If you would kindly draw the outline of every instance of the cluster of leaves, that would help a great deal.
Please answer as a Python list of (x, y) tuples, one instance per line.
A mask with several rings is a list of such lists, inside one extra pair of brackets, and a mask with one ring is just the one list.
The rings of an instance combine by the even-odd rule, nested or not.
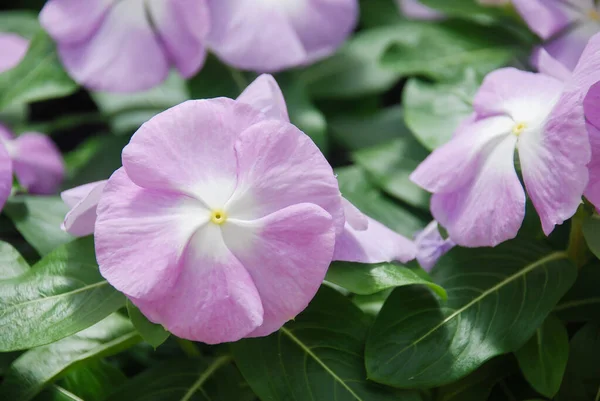
[[(535, 213), (529, 213), (518, 238), (493, 249), (455, 249), (440, 260), (430, 276), (415, 265), (333, 263), (321, 290), (303, 313), (271, 336), (211, 347), (179, 339), (149, 321), (99, 275), (92, 238), (74, 239), (59, 229), (67, 209), (57, 197), (20, 196), (11, 198), (0, 218), (0, 400), (15, 401), (255, 400), (452, 401), (518, 400), (599, 401), (600, 395), (600, 293), (600, 220), (586, 207), (548, 239), (542, 235)], [(336, 167), (342, 193), (362, 211), (410, 238), (429, 221), (429, 195), (408, 180), (408, 176), (426, 155), (448, 139), (461, 120), (471, 112), (470, 102), (485, 73), (504, 65), (523, 65), (535, 40), (514, 15), (505, 10), (479, 7), (474, 0), (421, 0), (456, 18), (435, 24), (402, 20), (391, 0), (363, 0), (360, 29), (336, 55), (313, 66), (277, 75), (285, 95), (293, 122), (314, 139)], [(83, 141), (65, 154), (68, 170), (67, 187), (107, 178), (120, 164), (120, 152), (140, 123), (166, 108), (187, 99), (221, 96), (236, 97), (253, 78), (253, 74), (232, 70), (211, 56), (201, 74), (186, 82), (174, 75), (163, 85), (146, 93), (126, 96), (90, 93), (97, 109), (38, 123), (33, 127), (56, 137), (92, 121), (102, 128), (91, 136), (79, 129)], [(34, 13), (10, 11), (0, 13), (0, 31), (14, 31), (33, 39), (29, 52), (19, 67), (0, 75), (0, 119), (27, 130), (33, 125), (26, 112), (79, 90), (61, 67), (51, 40), (39, 27)], [(34, 0), (22, 3), (39, 11), (40, 4)]]

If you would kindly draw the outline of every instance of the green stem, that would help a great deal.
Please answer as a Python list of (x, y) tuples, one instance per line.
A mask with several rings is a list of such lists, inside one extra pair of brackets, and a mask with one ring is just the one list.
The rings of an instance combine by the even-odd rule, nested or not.
[(184, 353), (188, 356), (192, 358), (197, 358), (201, 356), (202, 356), (200, 351), (196, 345), (192, 342), (191, 341), (175, 337), (178, 344)]
[(582, 229), (583, 223), (588, 214), (584, 205), (581, 205), (571, 220), (571, 226), (567, 253), (569, 257), (575, 264), (579, 268), (586, 264), (590, 258), (590, 253), (587, 246)]
[(218, 358), (202, 373), (198, 379), (186, 393), (181, 399), (180, 401), (189, 401), (193, 396), (212, 375), (218, 369), (232, 361), (232, 356), (223, 356)]
[(516, 397), (514, 396), (504, 381), (503, 379), (499, 384), (503, 391), (506, 395), (508, 397), (507, 399), (511, 401), (517, 401)]

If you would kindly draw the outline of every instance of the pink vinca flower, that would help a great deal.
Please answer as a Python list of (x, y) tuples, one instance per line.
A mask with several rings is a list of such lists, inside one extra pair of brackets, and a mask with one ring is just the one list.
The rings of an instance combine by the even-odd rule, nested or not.
[(420, 266), (427, 271), (430, 271), (441, 257), (451, 250), (456, 244), (449, 238), (444, 239), (440, 233), (438, 224), (436, 221), (432, 221), (426, 228), (415, 236), (415, 241), (417, 248), (417, 253), (416, 258)]
[(358, 0), (208, 0), (211, 15), (212, 25), (208, 43), (213, 51), (226, 62), (238, 68), (262, 72), (275, 72), (288, 68), (308, 64), (332, 54), (345, 40), (353, 30), (356, 24), (358, 15)]
[(152, 88), (165, 80), (172, 65), (186, 78), (194, 75), (203, 65), (206, 53), (204, 43), (210, 27), (206, 0), (48, 0), (40, 15), (41, 24), (57, 43), (60, 57), (70, 75), (79, 83), (95, 90), (115, 92), (134, 92)]
[[(110, 283), (129, 297), (150, 320), (161, 324), (178, 336), (209, 343), (216, 343), (270, 334), (305, 308), (316, 292), (331, 261), (336, 258), (365, 262), (391, 260), (409, 261), (417, 254), (414, 244), (364, 215), (341, 197), (333, 171), (314, 143), (288, 121), (283, 95), (272, 76), (260, 76), (236, 101), (223, 98), (187, 102), (159, 114), (141, 127), (123, 152), (123, 166), (107, 182), (95, 183), (63, 195), (68, 203), (78, 202), (65, 221), (65, 228), (72, 229), (79, 223), (94, 231), (100, 270)], [(93, 228), (94, 210), (98, 218)]]
[(550, 55), (571, 70), (575, 67), (588, 41), (592, 36), (600, 31), (600, 5), (596, 5), (594, 0), (513, 0), (514, 6), (532, 30), (543, 39), (548, 41), (543, 45)]
[(32, 194), (51, 194), (57, 190), (64, 176), (64, 165), (60, 152), (48, 137), (39, 133), (25, 133), (16, 138), (6, 127), (0, 125), (0, 208), (3, 206), (11, 191), (14, 172), (22, 186)]
[(10, 33), (0, 33), (0, 73), (4, 72), (17, 66), (26, 54), (29, 44), (28, 40), (18, 35)]
[(435, 219), (447, 229), (451, 239), (461, 246), (492, 246), (516, 236), (524, 218), (525, 208), (525, 194), (514, 166), (514, 154), (517, 149), (525, 187), (541, 219), (543, 231), (548, 235), (554, 227), (572, 216), (579, 205), (588, 180), (587, 164), (591, 156), (583, 109), (583, 99), (591, 85), (600, 79), (600, 57), (596, 47), (600, 37), (594, 37), (573, 74), (566, 82), (549, 75), (524, 72), (509, 67), (488, 74), (474, 100), (475, 115), (456, 132), (452, 140), (432, 153), (417, 169), (411, 177), (414, 182), (433, 193), (431, 208)]

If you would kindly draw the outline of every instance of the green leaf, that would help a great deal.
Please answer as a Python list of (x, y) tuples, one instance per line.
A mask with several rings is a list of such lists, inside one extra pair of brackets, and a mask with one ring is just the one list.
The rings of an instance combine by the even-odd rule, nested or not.
[(373, 177), (373, 181), (387, 193), (413, 206), (429, 209), (430, 194), (412, 182), (409, 177), (419, 164), (427, 157), (428, 153), (412, 136), (406, 136), (393, 141), (358, 151), (353, 153), (353, 160), (362, 167)]
[(600, 215), (596, 214), (585, 218), (582, 227), (583, 234), (587, 244), (589, 248), (596, 257), (600, 259)]
[(553, 252), (543, 244), (519, 238), (502, 244), (494, 248), (480, 248), (474, 249), (456, 248), (440, 259), (432, 275), (433, 280), (448, 291), (448, 301), (442, 304), (431, 292), (417, 286), (398, 287), (387, 300), (372, 328), (366, 347), (366, 364), (370, 379), (386, 384), (403, 388), (430, 387), (452, 382), (470, 373), (494, 356), (515, 351), (526, 343), (576, 278), (576, 270), (564, 252)]
[(438, 285), (430, 281), (425, 280), (408, 268), (390, 263), (366, 264), (347, 262), (333, 262), (329, 268), (326, 276), (326, 280), (344, 288), (356, 294), (365, 295), (370, 295), (391, 288), (409, 285), (424, 285), (428, 287), (443, 299), (447, 298), (446, 291)]
[(369, 295), (354, 295), (352, 298), (352, 302), (359, 308), (368, 316), (374, 318), (377, 316), (386, 300), (392, 292), (392, 288), (373, 294)]
[(595, 323), (589, 323), (584, 326), (571, 338), (569, 358), (562, 386), (555, 400), (560, 401), (595, 401), (600, 400), (600, 365), (597, 358), (600, 354), (600, 326)]
[(40, 27), (37, 16), (35, 13), (27, 11), (21, 11), (12, 10), (8, 11), (2, 11), (0, 14), (0, 32), (7, 33), (15, 33), (30, 40), (40, 29)]
[(408, 36), (413, 36), (414, 22), (406, 21), (394, 26), (389, 26), (366, 30), (358, 33), (353, 37), (333, 56), (309, 67), (302, 73), (301, 79), (308, 84), (308, 88), (312, 96), (321, 98), (344, 97), (357, 97), (384, 92), (392, 87), (400, 77), (399, 73), (382, 66), (380, 60), (386, 50), (392, 43)]
[(486, 400), (489, 396), (493, 388), (499, 381), (508, 376), (514, 371), (514, 364), (503, 358), (495, 358), (485, 364), (479, 369), (467, 376), (453, 383), (439, 388), (436, 394), (436, 401), (477, 401)]
[(56, 341), (91, 326), (125, 305), (124, 296), (109, 285), (99, 273), (95, 258), (93, 239), (88, 237), (66, 245), (54, 251), (35, 265), (26, 273), (14, 278), (0, 281), (0, 352), (31, 348)]
[(86, 401), (65, 389), (57, 385), (53, 385), (43, 390), (39, 395), (34, 398), (34, 401)]
[(86, 401), (103, 401), (113, 392), (115, 388), (123, 384), (127, 379), (125, 375), (116, 367), (100, 359), (87, 361), (87, 362), (81, 366), (69, 370), (61, 382), (62, 387), (69, 392)]
[(331, 288), (322, 287), (306, 310), (293, 321), (289, 322), (277, 332), (267, 337), (242, 340), (232, 344), (233, 354), (237, 365), (248, 382), (260, 399), (273, 401), (304, 400), (375, 401), (393, 400), (402, 401), (421, 401), (418, 393), (387, 389), (367, 381), (364, 369), (363, 353), (364, 341), (369, 326), (367, 317), (346, 298)]
[(189, 89), (192, 99), (201, 99), (221, 97), (228, 97), (234, 99), (251, 83), (251, 80), (247, 79), (243, 73), (228, 66), (219, 61), (217, 57), (213, 55), (209, 55), (206, 60), (204, 65), (198, 74), (193, 78), (187, 81)]
[(514, 56), (516, 51), (515, 40), (508, 32), (501, 29), (490, 27), (484, 27), (462, 21), (448, 21), (437, 24), (433, 24), (425, 22), (415, 25), (410, 35), (391, 42), (382, 57), (381, 61), (382, 65), (401, 75), (421, 75), (438, 80), (458, 79), (462, 76), (466, 68), (471, 68), (478, 74), (482, 76), (508, 63)]
[(170, 334), (162, 325), (150, 322), (135, 305), (132, 304), (130, 300), (127, 300), (127, 310), (132, 323), (142, 338), (156, 349), (159, 346), (166, 341)]
[(428, 149), (432, 151), (448, 141), (458, 127), (473, 111), (471, 104), (475, 93), (480, 85), (480, 81), (472, 70), (468, 69), (462, 79), (452, 82), (431, 83), (417, 78), (410, 79), (405, 86), (403, 94), (404, 116), (406, 124), (420, 143)]
[(3, 210), (12, 221), (17, 229), (34, 249), (42, 256), (48, 254), (59, 246), (67, 243), (75, 239), (60, 228), (69, 209), (58, 196), (19, 196), (10, 199), (5, 206)]
[(569, 353), (569, 340), (567, 330), (559, 319), (551, 315), (546, 320), (542, 326), (537, 329), (535, 335), (521, 348), (515, 353), (520, 367), (526, 379), (537, 392), (551, 399), (558, 391), (560, 387), (566, 367)]
[(580, 269), (576, 282), (561, 300), (554, 310), (558, 317), (567, 322), (575, 322), (596, 321), (600, 322), (600, 288), (597, 283), (600, 283), (600, 262), (594, 261)]
[(354, 113), (349, 113), (333, 117), (329, 124), (332, 135), (338, 143), (350, 150), (357, 150), (371, 147), (385, 143), (391, 140), (404, 137), (410, 135), (408, 128), (404, 125), (404, 121), (402, 115), (402, 108), (399, 106), (392, 106), (367, 115), (357, 115)]
[(115, 354), (128, 348), (140, 340), (134, 328), (127, 319), (117, 314), (113, 314), (95, 325), (72, 336), (51, 344), (30, 350), (21, 355), (12, 365), (0, 387), (0, 399), (20, 401), (29, 401), (45, 387), (61, 376), (67, 369), (90, 359), (99, 358)]
[(223, 356), (208, 362), (200, 359), (174, 360), (162, 363), (134, 377), (118, 388), (106, 401), (187, 401), (191, 400), (198, 401), (253, 401), (255, 397), (231, 361), (231, 357)]
[(396, 203), (387, 198), (373, 186), (365, 172), (359, 167), (354, 166), (336, 169), (338, 181), (342, 194), (351, 202), (364, 213), (386, 225), (391, 229), (411, 239), (416, 232), (422, 230), (426, 224), (425, 219), (401, 207)]
[(423, 4), (441, 11), (445, 14), (466, 18), (475, 19), (484, 22), (489, 22), (500, 17), (509, 15), (509, 11), (508, 7), (487, 6), (482, 5), (478, 0), (454, 0), (450, 1), (444, 0), (418, 0)]
[(63, 69), (58, 58), (53, 41), (44, 31), (40, 30), (33, 38), (27, 53), (19, 65), (12, 69), (0, 74), (0, 110), (12, 104), (21, 103), (26, 103), (65, 96), (70, 94), (77, 90), (78, 86), (67, 74)]
[(372, 28), (384, 25), (393, 25), (402, 21), (402, 16), (401, 16), (397, 5), (394, 0), (360, 0), (360, 26), (366, 28)]
[(6, 242), (0, 241), (0, 280), (3, 280), (19, 276), (25, 273), (30, 269), (29, 265), (17, 250), (13, 246)]
[(178, 73), (173, 70), (166, 80), (158, 86), (146, 91), (126, 94), (98, 92), (92, 93), (92, 96), (99, 108), (106, 116), (110, 117), (110, 122), (113, 132), (120, 133), (132, 132), (136, 130), (145, 122), (157, 114), (171, 107), (190, 99), (186, 82)]

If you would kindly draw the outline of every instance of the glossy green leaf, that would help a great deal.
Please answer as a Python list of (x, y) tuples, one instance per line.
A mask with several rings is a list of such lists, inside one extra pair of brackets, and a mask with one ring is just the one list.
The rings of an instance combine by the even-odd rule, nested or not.
[(364, 312), (368, 316), (374, 318), (377, 316), (386, 300), (392, 292), (393, 288), (388, 289), (374, 294), (368, 295), (354, 295), (352, 298), (352, 302)]
[(170, 334), (163, 326), (150, 322), (135, 305), (132, 304), (131, 301), (127, 300), (127, 310), (132, 323), (143, 339), (155, 348), (156, 348), (167, 340)]
[(12, 104), (24, 103), (65, 96), (70, 94), (77, 90), (78, 86), (67, 74), (60, 63), (53, 40), (41, 29), (33, 38), (27, 53), (19, 65), (12, 69), (0, 74), (0, 110)]
[(57, 385), (52, 385), (44, 390), (33, 399), (33, 401), (85, 401), (76, 395), (65, 389)]
[(562, 386), (555, 400), (558, 401), (595, 401), (600, 400), (600, 365), (597, 360), (600, 354), (600, 326), (596, 323), (588, 323), (575, 333), (571, 340), (569, 358)]
[(25, 273), (29, 270), (29, 265), (17, 250), (13, 246), (6, 242), (0, 241), (0, 280), (3, 280), (15, 277)]
[(0, 386), (0, 400), (29, 401), (45, 387), (61, 376), (70, 367), (87, 360), (112, 355), (128, 348), (140, 340), (139, 336), (129, 321), (119, 315), (114, 314), (83, 331), (54, 343), (27, 351), (14, 362)]
[(600, 258), (600, 215), (595, 214), (592, 216), (590, 216), (585, 219), (582, 226), (582, 230), (587, 244), (589, 248), (594, 254), (598, 258)]
[(331, 288), (322, 287), (307, 309), (277, 332), (267, 337), (252, 339), (245, 339), (232, 344), (233, 353), (237, 365), (248, 382), (260, 399), (274, 401), (305, 400), (371, 401), (421, 401), (418, 393), (387, 389), (367, 381), (363, 358), (364, 340), (369, 326), (367, 317), (346, 298)]
[(559, 390), (566, 367), (569, 353), (569, 340), (567, 331), (562, 322), (551, 314), (546, 320), (542, 326), (537, 329), (534, 336), (521, 348), (515, 353), (520, 367), (525, 377), (534, 389), (539, 393), (551, 399)]
[(374, 182), (389, 194), (413, 206), (429, 209), (430, 194), (412, 182), (409, 177), (419, 164), (427, 157), (428, 153), (412, 136), (406, 136), (393, 141), (358, 151), (352, 154), (354, 161), (368, 172), (372, 177)]
[(396, 203), (388, 199), (378, 190), (373, 186), (364, 170), (357, 166), (340, 168), (335, 170), (340, 188), (342, 194), (364, 213), (386, 225), (391, 229), (411, 239), (416, 232), (422, 230), (426, 224), (426, 214), (422, 217), (403, 208)]
[(392, 106), (367, 115), (357, 115), (353, 113), (349, 113), (332, 117), (329, 123), (329, 127), (335, 140), (349, 150), (357, 150), (371, 147), (410, 135), (410, 132), (404, 124), (402, 113), (402, 108), (399, 106)]
[(600, 321), (600, 286), (597, 284), (600, 283), (600, 262), (594, 261), (580, 269), (576, 282), (558, 304), (553, 311), (564, 321), (571, 322)]
[(418, 141), (429, 150), (434, 150), (449, 140), (458, 127), (473, 111), (471, 104), (473, 97), (481, 82), (473, 71), (469, 69), (462, 78), (454, 82), (446, 82), (432, 83), (416, 78), (410, 79), (405, 86), (403, 94), (404, 116), (406, 124), (411, 130)]
[(429, 78), (441, 80), (457, 79), (462, 76), (466, 68), (472, 68), (478, 75), (483, 75), (505, 65), (514, 57), (516, 52), (515, 41), (508, 32), (497, 28), (479, 26), (462, 21), (450, 21), (437, 24), (432, 24), (425, 22), (414, 26), (410, 36), (391, 42), (381, 58), (382, 65), (401, 75), (423, 75)]
[(515, 351), (526, 343), (576, 278), (576, 270), (564, 252), (553, 252), (543, 244), (520, 238), (502, 244), (494, 248), (480, 248), (474, 249), (456, 248), (440, 259), (432, 275), (433, 280), (448, 291), (448, 302), (441, 302), (431, 292), (416, 286), (398, 287), (389, 297), (375, 322), (367, 342), (366, 353), (366, 364), (370, 379), (386, 384), (404, 388), (437, 386), (452, 382), (470, 373), (494, 356)]
[(446, 291), (438, 285), (430, 281), (425, 280), (411, 270), (403, 266), (390, 263), (366, 264), (347, 262), (333, 262), (329, 268), (326, 276), (326, 280), (344, 288), (355, 294), (366, 295), (373, 294), (391, 288), (409, 285), (424, 285), (428, 287), (444, 300), (447, 296)]
[(213, 55), (209, 55), (206, 60), (204, 65), (197, 75), (191, 79), (187, 81), (190, 94), (193, 99), (202, 99), (220, 97), (227, 97), (235, 99), (251, 82), (242, 72), (234, 69), (219, 61), (217, 57)]
[(223, 356), (210, 361), (199, 360), (172, 360), (161, 364), (137, 375), (118, 388), (106, 401), (236, 401), (251, 401), (256, 398), (233, 364), (230, 356)]
[(86, 363), (69, 370), (61, 381), (61, 385), (65, 390), (86, 401), (104, 401), (116, 388), (124, 383), (127, 379), (125, 375), (116, 367), (100, 359), (96, 359), (85, 362)]
[(0, 281), (0, 352), (31, 348), (56, 341), (91, 326), (125, 305), (124, 296), (113, 288), (101, 277), (96, 263), (92, 238), (84, 238), (59, 248), (44, 258), (24, 274), (14, 278)]
[(34, 249), (42, 256), (49, 253), (61, 245), (65, 244), (75, 239), (60, 228), (69, 209), (59, 197), (55, 196), (19, 196), (13, 198), (8, 201), (3, 210), (9, 217), (17, 229)]

